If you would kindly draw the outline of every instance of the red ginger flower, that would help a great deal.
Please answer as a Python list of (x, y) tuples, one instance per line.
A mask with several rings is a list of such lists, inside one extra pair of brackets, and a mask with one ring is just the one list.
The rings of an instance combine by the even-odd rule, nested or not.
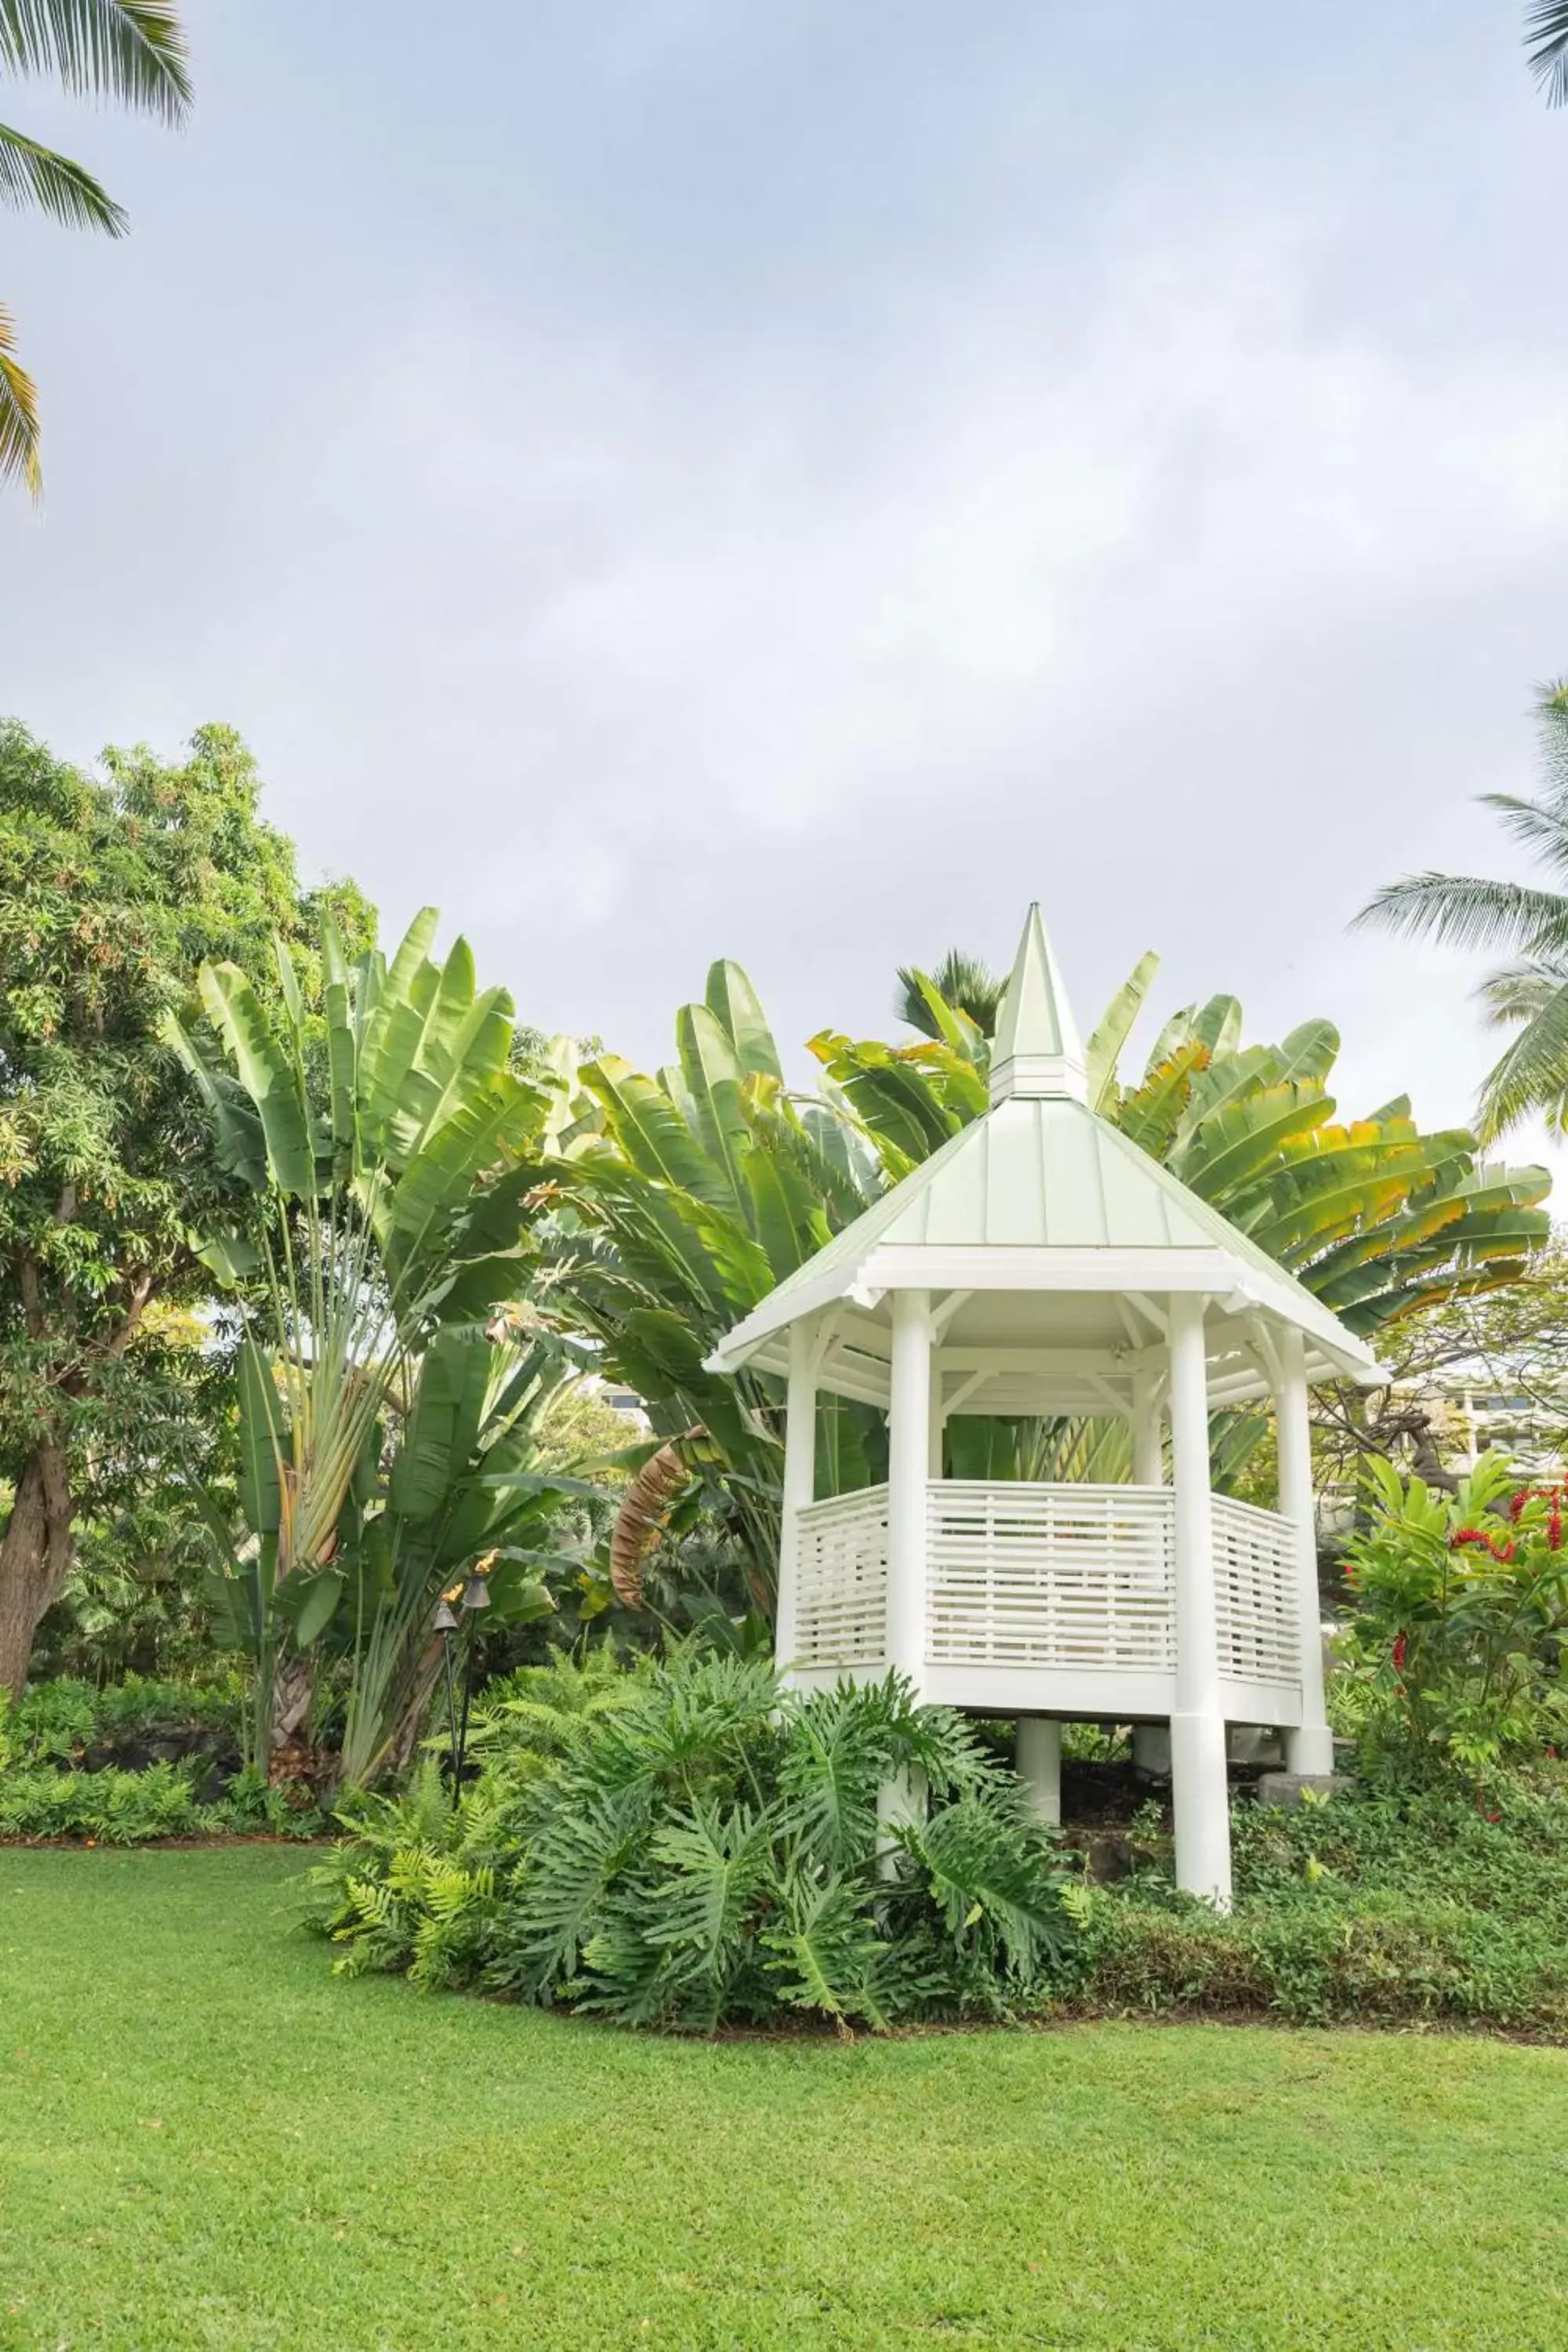
[(1483, 1529), (1472, 1527), (1458, 1529), (1450, 1538), (1450, 1549), (1470, 1546), (1484, 1549), (1500, 1564), (1510, 1564), (1515, 1558), (1515, 1548), (1512, 1542), (1500, 1542)]

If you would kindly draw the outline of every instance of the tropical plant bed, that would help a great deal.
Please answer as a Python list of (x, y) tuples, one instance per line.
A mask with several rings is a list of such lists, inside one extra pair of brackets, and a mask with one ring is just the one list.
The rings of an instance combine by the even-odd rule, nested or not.
[(627, 2033), (476, 2000), (425, 2000), (387, 1978), (342, 1990), (291, 1926), (297, 1864), (284, 1853), (227, 1852), (0, 1855), (0, 2343), (16, 2352), (193, 2352), (216, 2345), (329, 2352), (600, 2352), (636, 2344), (687, 2352), (812, 2352), (939, 2340), (1100, 2352), (1247, 2352), (1283, 2343), (1312, 2352), (1542, 2352), (1565, 2339), (1561, 2154), (1568, 2124), (1568, 2056), (1477, 2039), (1085, 2024), (1048, 2032), (710, 2044)]
[[(1168, 1817), (1148, 1798), (1119, 1831), (1052, 1839), (1031, 1820), (1021, 1788), (972, 1727), (942, 1708), (919, 1708), (900, 1683), (805, 1697), (782, 1691), (767, 1666), (689, 1655), (618, 1674), (611, 1663), (524, 1670), (479, 1715), (483, 1772), (456, 1807), (432, 1769), (400, 1797), (360, 1801), (347, 1815), (354, 1833), (313, 1873), (310, 1921), (335, 1944), (338, 1973), (405, 1973), (417, 1986), (505, 1992), (627, 2025), (702, 2032), (785, 2024), (803, 2014), (844, 2033), (955, 2019), (1017, 2021), (1068, 2013), (1272, 2015), (1300, 2023), (1450, 2024), (1568, 2039), (1568, 1768), (1494, 1772), (1481, 1795), (1447, 1780), (1427, 1789), (1364, 1787), (1285, 1811), (1240, 1795), (1233, 1807), (1236, 1904), (1225, 1917), (1172, 1885)], [(928, 1776), (930, 1808), (885, 1820), (879, 1795), (912, 1767)]]

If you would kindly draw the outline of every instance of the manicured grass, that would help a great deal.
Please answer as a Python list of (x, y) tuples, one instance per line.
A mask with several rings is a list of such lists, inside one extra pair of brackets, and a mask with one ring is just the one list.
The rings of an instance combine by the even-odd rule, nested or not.
[(954, 2342), (1153, 2352), (1189, 2347), (1556, 2352), (1568, 2345), (1568, 2053), (1477, 2041), (1237, 2029), (1099, 2027), (922, 2038), (891, 2044), (696, 2045), (645, 2041), (464, 1998), (421, 1998), (401, 1981), (334, 1982), (322, 1948), (290, 1933), (288, 1885), (300, 1856), (258, 1848), (204, 1853), (0, 1853), (0, 2347), (443, 2352), (448, 2347), (856, 2347)]

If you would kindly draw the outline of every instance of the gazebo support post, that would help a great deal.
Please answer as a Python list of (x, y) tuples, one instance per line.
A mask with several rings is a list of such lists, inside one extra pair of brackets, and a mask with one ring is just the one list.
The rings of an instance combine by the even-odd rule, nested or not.
[(1027, 1790), (1033, 1809), (1041, 1821), (1056, 1827), (1061, 1821), (1060, 1784), (1062, 1727), (1059, 1721), (1040, 1717), (1021, 1717), (1016, 1725), (1016, 1768)]
[[(1159, 1486), (1163, 1484), (1164, 1465), (1157, 1380), (1155, 1372), (1146, 1367), (1134, 1373), (1131, 1387), (1131, 1436), (1132, 1481), (1141, 1486)], [(1135, 1768), (1152, 1778), (1165, 1778), (1170, 1772), (1170, 1738), (1165, 1725), (1138, 1724), (1132, 1729), (1132, 1756)]]
[(1215, 1593), (1204, 1298), (1197, 1293), (1170, 1295), (1170, 1409), (1174, 1497), (1175, 1707), (1170, 1721), (1177, 1884), (1226, 1909), (1232, 1894), (1226, 1729), (1219, 1683)]
[(1332, 1737), (1326, 1718), (1322, 1644), (1322, 1612), (1319, 1590), (1315, 1517), (1310, 1455), (1309, 1396), (1302, 1335), (1287, 1328), (1278, 1333), (1275, 1395), (1279, 1469), (1279, 1509), (1295, 1532), (1300, 1615), (1301, 1723), (1286, 1733), (1286, 1762), (1290, 1772), (1310, 1776), (1328, 1776), (1333, 1769)]
[(775, 1664), (781, 1672), (787, 1672), (795, 1659), (800, 1555), (800, 1511), (814, 1499), (816, 1404), (816, 1335), (810, 1319), (803, 1318), (790, 1327), (780, 1551), (775, 1618)]
[(922, 1289), (893, 1292), (889, 1412), (888, 1658), (890, 1664), (922, 1690), (925, 1666), (931, 1370), (930, 1294)]
[[(932, 1339), (929, 1291), (903, 1288), (893, 1292), (889, 1408), (887, 1654), (889, 1664), (914, 1685), (917, 1696), (922, 1695), (925, 1679), (927, 1567), (932, 1385)], [(910, 1773), (885, 1785), (879, 1795), (879, 1816), (885, 1827), (924, 1814), (927, 1793), (922, 1774)]]

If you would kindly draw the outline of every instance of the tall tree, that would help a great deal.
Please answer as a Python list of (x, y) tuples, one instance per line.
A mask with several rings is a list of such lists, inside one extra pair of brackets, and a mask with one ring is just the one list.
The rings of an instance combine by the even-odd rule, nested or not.
[[(215, 1157), (195, 1088), (160, 1034), (165, 1014), (186, 1000), (204, 957), (269, 958), (273, 932), (282, 930), (309, 974), (318, 910), (299, 887), (291, 844), (258, 817), (258, 780), (248, 752), (227, 729), (200, 731), (185, 765), (166, 768), (144, 751), (108, 754), (101, 783), (55, 759), (16, 724), (0, 725), (0, 1475), (13, 1493), (0, 1550), (0, 1690), (21, 1688), (37, 1622), (60, 1589), (71, 1562), (74, 1518), (102, 1483), (122, 1481), (125, 1462), (184, 1388), (173, 1372), (165, 1307), (205, 1297), (212, 1286), (191, 1236), (220, 1202), (227, 1181)], [(370, 919), (351, 887), (336, 892), (340, 919), (363, 935)]]
[[(1479, 1108), (1481, 1133), (1490, 1139), (1536, 1112), (1558, 1133), (1568, 1133), (1568, 894), (1562, 889), (1430, 871), (1404, 877), (1379, 891), (1356, 918), (1357, 923), (1453, 946), (1504, 950), (1512, 960), (1492, 970), (1479, 991), (1493, 1026), (1518, 1029), (1518, 1034), (1483, 1082)], [(1482, 803), (1497, 811), (1507, 834), (1536, 857), (1552, 883), (1568, 883), (1568, 679), (1543, 688), (1536, 701), (1542, 789), (1534, 798), (1501, 793), (1482, 794)]]
[[(238, 1364), (242, 1509), (257, 1544), (247, 1567), (231, 1562), (244, 1639), (257, 1657), (269, 1770), (291, 1778), (308, 1757), (311, 1691), (322, 1638), (335, 1626), (352, 1671), (342, 1767), (352, 1780), (374, 1776), (434, 1664), (427, 1620), (441, 1586), (498, 1546), (531, 1554), (550, 1515), (533, 1455), (535, 1422), (575, 1364), (568, 1349), (537, 1332), (514, 1341), (496, 1307), (524, 1296), (531, 1274), (533, 1176), (547, 1096), (514, 1073), (515, 1013), (506, 991), (477, 989), (472, 953), (460, 939), (440, 966), (430, 958), (437, 911), (424, 909), (390, 961), (374, 951), (350, 962), (334, 922), (322, 922), (320, 1000), (298, 986), (287, 940), (275, 942), (282, 1003), (271, 1019), (249, 973), (236, 961), (204, 964), (198, 984), (210, 1031), (171, 1019), (167, 1030), (205, 1099), (217, 1155), (241, 1189), (237, 1219), (209, 1226), (206, 1260), (241, 1283), (260, 1275)], [(524, 1611), (538, 1606), (538, 1579), (521, 1580)]]
[[(109, 100), (178, 124), (192, 100), (184, 40), (173, 0), (0, 0), (0, 76), (55, 78), (69, 93)], [(37, 208), (64, 225), (121, 237), (130, 226), (124, 211), (85, 168), (5, 124), (0, 124), (0, 201), (14, 208)], [(12, 314), (0, 304), (0, 479), (20, 476), (36, 497), (41, 489), (38, 409), (35, 384), (16, 359)]]

